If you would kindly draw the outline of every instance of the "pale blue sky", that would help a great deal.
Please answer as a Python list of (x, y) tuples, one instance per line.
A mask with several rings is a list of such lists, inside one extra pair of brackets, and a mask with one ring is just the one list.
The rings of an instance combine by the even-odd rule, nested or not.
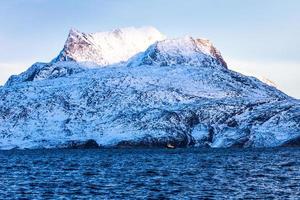
[(37, 61), (50, 61), (62, 48), (70, 27), (74, 27), (84, 32), (93, 32), (112, 29), (118, 27), (151, 25), (170, 37), (176, 37), (184, 35), (209, 38), (221, 52), (231, 68), (247, 74), (268, 78), (275, 82), (280, 89), (293, 96), (300, 98), (300, 12), (300, 1), (296, 0), (172, 0), (151, 0), (147, 1), (137, 0), (2, 0), (0, 4), (0, 84), (4, 83), (10, 74), (21, 72)]

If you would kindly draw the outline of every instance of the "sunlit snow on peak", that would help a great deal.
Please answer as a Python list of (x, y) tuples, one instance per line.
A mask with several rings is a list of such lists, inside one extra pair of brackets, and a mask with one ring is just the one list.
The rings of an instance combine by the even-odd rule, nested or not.
[(144, 51), (149, 46), (157, 41), (165, 39), (165, 36), (156, 29), (152, 27), (142, 27), (140, 28), (129, 27), (125, 28), (121, 28), (110, 31), (91, 33), (84, 33), (79, 31), (75, 29), (71, 29), (65, 45), (63, 49), (59, 55), (53, 62), (62, 61), (92, 62), (100, 66), (104, 66), (114, 64), (121, 62), (126, 61), (131, 57), (140, 52)]

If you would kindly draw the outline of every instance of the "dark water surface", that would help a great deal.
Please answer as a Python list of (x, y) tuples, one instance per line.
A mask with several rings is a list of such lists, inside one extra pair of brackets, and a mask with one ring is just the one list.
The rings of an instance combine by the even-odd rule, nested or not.
[(93, 199), (202, 199), (222, 199), (226, 198), (241, 199), (250, 198), (269, 199), (300, 199), (300, 148), (279, 148), (277, 149), (178, 149), (174, 150), (162, 149), (140, 149), (136, 150), (128, 149), (82, 150), (44, 150), (0, 151), (0, 199), (18, 199), (22, 198), (29, 199), (74, 199), (78, 198)]

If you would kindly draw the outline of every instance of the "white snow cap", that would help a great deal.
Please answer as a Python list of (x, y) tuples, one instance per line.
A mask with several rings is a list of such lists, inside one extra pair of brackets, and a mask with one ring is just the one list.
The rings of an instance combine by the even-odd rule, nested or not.
[(227, 68), (227, 64), (223, 59), (220, 52), (215, 48), (209, 40), (203, 39), (197, 39), (190, 37), (186, 36), (181, 38), (172, 39), (168, 39), (161, 41), (157, 42), (149, 47), (143, 54), (138, 55), (131, 59), (128, 63), (129, 66), (152, 65), (167, 66), (178, 65), (201, 66), (219, 66)]
[(54, 59), (53, 62), (62, 61), (66, 61), (87, 62), (94, 63), (100, 67), (119, 63), (126, 62), (133, 66), (146, 64), (151, 65), (188, 65), (207, 66), (211, 65), (216, 66), (221, 66), (227, 68), (227, 66), (220, 53), (212, 44), (209, 40), (203, 39), (197, 39), (187, 36), (175, 39), (166, 39), (166, 37), (156, 29), (152, 27), (142, 27), (140, 28), (128, 27), (126, 28), (116, 29), (112, 31), (101, 32), (86, 34), (75, 29), (71, 29), (64, 47), (57, 58)]
[(61, 61), (65, 61), (90, 62), (103, 66), (114, 64), (121, 62), (126, 61), (131, 57), (138, 53), (146, 50), (149, 46), (157, 41), (165, 39), (165, 36), (156, 29), (152, 27), (140, 27), (142, 28), (127, 27), (104, 32), (99, 32), (87, 34), (72, 28), (69, 33), (67, 40), (63, 49), (57, 58), (53, 60), (54, 62)]

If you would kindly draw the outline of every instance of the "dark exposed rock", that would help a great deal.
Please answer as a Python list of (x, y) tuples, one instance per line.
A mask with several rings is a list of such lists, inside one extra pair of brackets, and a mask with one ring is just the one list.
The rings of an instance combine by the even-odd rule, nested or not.
[(100, 148), (100, 146), (95, 140), (91, 139), (84, 141), (70, 141), (61, 146), (64, 148), (71, 149), (96, 149)]
[(292, 140), (289, 140), (283, 144), (281, 145), (284, 147), (300, 147), (300, 135), (299, 137), (291, 139)]

